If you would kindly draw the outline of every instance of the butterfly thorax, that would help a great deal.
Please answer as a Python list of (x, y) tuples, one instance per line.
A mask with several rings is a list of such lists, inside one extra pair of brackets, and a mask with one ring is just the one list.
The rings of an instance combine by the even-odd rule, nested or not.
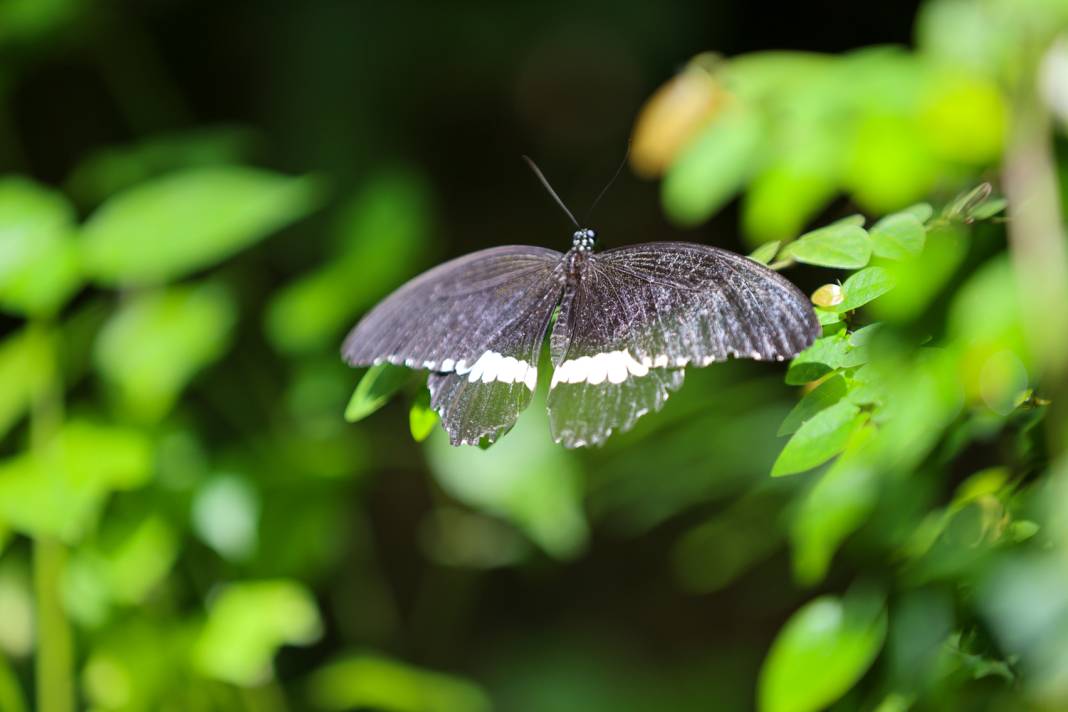
[(581, 250), (574, 248), (565, 254), (563, 261), (564, 263), (564, 275), (566, 283), (572, 285), (576, 285), (582, 280), (588, 269), (592, 256), (592, 252), (587, 250)]

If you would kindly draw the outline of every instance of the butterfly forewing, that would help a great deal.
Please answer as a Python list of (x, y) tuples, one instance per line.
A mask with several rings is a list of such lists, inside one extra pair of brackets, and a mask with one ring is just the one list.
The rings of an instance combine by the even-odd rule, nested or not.
[(492, 440), (513, 424), (520, 411), (528, 405), (537, 380), (537, 358), (549, 320), (562, 292), (561, 253), (537, 247), (510, 246), (484, 250), (446, 263), (405, 284), (368, 314), (350, 333), (343, 347), (343, 356), (352, 365), (363, 366), (384, 361), (432, 371), (429, 381), (433, 407), (437, 410), (453, 444), (475, 444), (484, 436)]
[[(686, 243), (654, 243), (611, 250), (590, 256), (579, 280), (566, 290), (551, 341), (554, 371), (548, 403), (554, 437), (569, 447), (602, 442), (613, 430), (628, 429), (642, 414), (659, 409), (672, 391), (682, 384), (681, 368), (687, 365), (701, 366), (729, 357), (784, 360), (808, 347), (821, 330), (806, 296), (779, 274), (741, 256), (714, 248)], [(613, 399), (622, 391), (630, 395), (626, 407)]]

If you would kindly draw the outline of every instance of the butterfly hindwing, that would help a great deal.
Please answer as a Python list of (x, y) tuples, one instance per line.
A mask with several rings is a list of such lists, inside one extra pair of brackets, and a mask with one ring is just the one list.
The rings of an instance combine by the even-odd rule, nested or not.
[(453, 444), (477, 444), (482, 437), (493, 439), (513, 424), (520, 411), (529, 404), (537, 379), (537, 358), (548, 323), (562, 290), (561, 253), (536, 247), (512, 246), (489, 249), (450, 261), (407, 283), (371, 311), (349, 334), (342, 351), (347, 362), (357, 366), (383, 362), (430, 370), (431, 404), (438, 412)]
[[(818, 321), (805, 295), (780, 275), (740, 255), (701, 245), (665, 242), (614, 249), (590, 256), (581, 280), (566, 291), (551, 341), (554, 372), (548, 403), (554, 437), (569, 447), (601, 442), (614, 430), (626, 430), (644, 413), (658, 409), (682, 381), (681, 368), (688, 365), (702, 366), (731, 357), (784, 361), (809, 346), (820, 332)], [(622, 404), (613, 394), (628, 392), (631, 400)]]
[(602, 444), (613, 431), (626, 431), (643, 415), (660, 409), (672, 391), (677, 390), (683, 384), (684, 370), (676, 368), (649, 369), (644, 376), (632, 376), (616, 383), (606, 379), (595, 384), (585, 380), (573, 383), (557, 382), (550, 391), (548, 401), (551, 429), (554, 439), (570, 447), (578, 447)]

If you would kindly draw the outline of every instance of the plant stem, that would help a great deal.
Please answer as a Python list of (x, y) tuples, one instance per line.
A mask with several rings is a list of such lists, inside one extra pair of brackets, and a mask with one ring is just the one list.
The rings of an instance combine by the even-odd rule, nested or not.
[(39, 537), (34, 544), (34, 580), (38, 627), (38, 641), (36, 663), (37, 697), (37, 709), (41, 712), (73, 712), (74, 695), (72, 674), (73, 658), (73, 642), (71, 630), (64, 611), (60, 593), (60, 585), (67, 558), (67, 551), (63, 544), (53, 539)]
[(22, 694), (17, 677), (5, 657), (0, 654), (0, 708), (8, 712), (25, 712), (27, 706)]
[(1018, 92), (1017, 113), (1003, 172), (1004, 185), (1009, 204), (1008, 234), (1028, 340), (1038, 367), (1047, 384), (1059, 390), (1068, 371), (1068, 350), (1063, 339), (1068, 331), (1068, 312), (1063, 307), (1068, 301), (1068, 256), (1066, 252), (1053, 151), (1050, 119), (1035, 91), (1029, 88)]
[[(39, 536), (34, 541), (33, 570), (37, 617), (37, 648), (36, 655), (37, 711), (42, 712), (74, 712), (73, 656), (73, 634), (63, 606), (61, 587), (67, 560), (67, 549), (63, 543), (51, 537)], [(31, 446), (39, 467), (39, 476), (53, 478), (64, 476), (58, 469), (56, 436), (63, 420), (63, 394), (53, 335), (49, 323), (35, 323), (31, 328), (40, 330), (42, 339), (46, 341), (48, 363), (44, 365), (45, 384), (36, 395), (31, 412)]]

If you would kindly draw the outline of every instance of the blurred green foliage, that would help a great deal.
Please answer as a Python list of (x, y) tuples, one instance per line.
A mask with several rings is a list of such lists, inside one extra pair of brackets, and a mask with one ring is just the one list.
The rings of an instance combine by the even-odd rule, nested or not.
[[(177, 6), (59, 0), (0, 0), (0, 710), (351, 710), (474, 712), (485, 710), (1056, 710), (1068, 707), (1068, 414), (1068, 341), (1046, 338), (1065, 308), (1055, 300), (1035, 309), (1028, 255), (1064, 253), (1064, 71), (1057, 59), (1068, 21), (1064, 0), (926, 0), (917, 11), (912, 48), (880, 44), (893, 34), (839, 39), (838, 13), (803, 10), (798, 37), (828, 24), (826, 47), (870, 45), (842, 53), (762, 50), (783, 43), (765, 19), (747, 27), (741, 3), (688, 7), (612, 4), (622, 35), (604, 30), (605, 9), (560, 4), (427, 7), (417, 23), (385, 6), (333, 3), (194, 6), (192, 25)], [(701, 228), (678, 237), (753, 250), (751, 258), (783, 271), (811, 294), (824, 334), (787, 366), (736, 362), (691, 371), (665, 408), (595, 451), (570, 452), (552, 445), (540, 393), (512, 431), (489, 449), (448, 447), (419, 375), (389, 364), (351, 373), (336, 353), (348, 327), (392, 288), (443, 258), (495, 243), (566, 244), (567, 229), (547, 238), (536, 196), (520, 207), (508, 186), (523, 180), (478, 157), (531, 150), (592, 162), (602, 133), (614, 156), (634, 116), (634, 167), (655, 181), (667, 222)], [(615, 245), (670, 235), (650, 193), (624, 179), (601, 211)], [(669, 79), (682, 53), (720, 45), (729, 56), (701, 53)], [(879, 17), (912, 22), (895, 3)], [(529, 133), (508, 134), (508, 111)]]

